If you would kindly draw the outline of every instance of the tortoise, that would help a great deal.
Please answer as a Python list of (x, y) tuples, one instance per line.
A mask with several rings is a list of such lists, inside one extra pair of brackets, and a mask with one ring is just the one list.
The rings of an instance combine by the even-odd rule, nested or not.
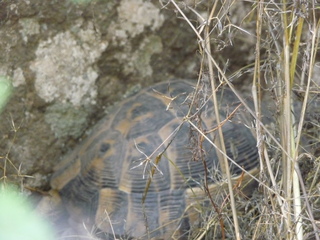
[[(212, 145), (218, 145), (217, 125), (209, 90), (194, 102), (194, 86), (190, 81), (180, 80), (173, 80), (170, 82), (160, 83), (145, 89), (136, 95), (124, 101), (97, 124), (87, 138), (59, 164), (51, 179), (51, 187), (58, 192), (63, 204), (67, 210), (71, 221), (83, 227), (83, 222), (89, 230), (93, 227), (111, 238), (118, 236), (139, 239), (170, 239), (174, 236), (177, 240), (185, 238), (194, 218), (190, 211), (185, 210), (190, 204), (207, 199), (208, 194), (204, 190), (204, 183), (208, 187), (210, 194), (214, 194), (224, 180), (225, 169), (220, 152)], [(224, 136), (227, 156), (231, 159), (230, 170), (235, 180), (246, 171), (244, 179), (252, 179), (247, 173), (257, 174), (259, 164), (256, 139), (249, 128), (244, 125), (243, 121), (247, 120), (247, 114), (231, 90), (225, 89), (217, 94), (220, 104), (221, 125)], [(201, 130), (203, 134), (199, 133), (197, 129)]]

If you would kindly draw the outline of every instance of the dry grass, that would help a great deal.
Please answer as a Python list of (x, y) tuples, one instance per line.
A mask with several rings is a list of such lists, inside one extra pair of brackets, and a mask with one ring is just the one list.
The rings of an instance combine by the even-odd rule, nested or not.
[[(208, 216), (204, 217), (206, 234), (198, 234), (196, 239), (272, 239), (320, 239), (319, 172), (319, 120), (320, 116), (319, 105), (320, 88), (317, 73), (317, 51), (319, 43), (319, 8), (314, 0), (302, 2), (270, 1), (249, 2), (231, 1), (172, 1), (162, 1), (164, 8), (173, 8), (194, 32), (199, 45), (202, 62), (199, 72), (199, 83), (205, 78), (209, 78), (213, 92), (222, 85), (227, 85), (234, 90), (232, 80), (250, 71), (251, 84), (249, 79), (245, 82), (251, 90), (255, 105), (251, 112), (255, 119), (255, 127), (261, 163), (259, 180), (260, 188), (251, 199), (247, 200), (234, 193), (230, 175), (226, 176), (230, 183), (228, 189), (229, 200), (228, 207), (220, 209), (224, 224), (219, 223), (216, 217)], [(226, 74), (228, 61), (216, 49), (212, 52), (212, 46), (218, 48), (217, 42), (223, 41), (226, 45), (231, 46), (240, 35), (248, 38), (247, 48), (252, 43), (255, 50), (252, 63), (245, 66), (240, 66), (232, 73)], [(236, 22), (231, 20), (234, 9), (242, 5), (247, 11), (242, 19)], [(271, 124), (265, 125), (261, 119), (265, 108), (272, 109)], [(218, 104), (214, 95), (215, 111), (218, 111)], [(223, 144), (223, 135), (220, 128), (219, 137)], [(240, 45), (233, 45), (236, 54)], [(225, 146), (221, 144), (220, 149), (225, 152)], [(217, 119), (218, 126), (223, 119)], [(234, 58), (245, 57), (236, 55)], [(239, 99), (243, 101), (239, 94)]]
[[(0, 155), (0, 185), (1, 187), (5, 187), (12, 184), (15, 185), (20, 185), (21, 189), (23, 189), (23, 182), (25, 178), (28, 178), (33, 177), (28, 175), (22, 174), (21, 166), (16, 166), (10, 158), (9, 156), (12, 148), (13, 147), (17, 137), (17, 133), (19, 130), (20, 126), (17, 126), (11, 117), (7, 118), (7, 120), (11, 122), (11, 130), (12, 134), (11, 138), (6, 138), (7, 143), (8, 141), (7, 148), (4, 152), (0, 153), (5, 155)], [(6, 174), (10, 171), (10, 175)]]
[[(193, 230), (191, 239), (320, 239), (320, 142), (319, 137), (320, 103), (319, 72), (317, 51), (319, 47), (319, 8), (314, 1), (296, 1), (288, 3), (284, 0), (274, 1), (245, 2), (233, 0), (227, 1), (186, 1), (162, 0), (163, 7), (173, 9), (177, 14), (194, 31), (202, 62), (199, 71), (199, 82), (209, 78), (213, 92), (224, 84), (235, 90), (233, 81), (243, 76), (248, 77), (244, 83), (251, 92), (254, 101), (255, 109), (247, 109), (255, 117), (255, 128), (260, 158), (259, 188), (249, 198), (231, 183), (231, 176), (227, 175), (229, 185), (226, 191), (221, 194), (221, 198), (213, 198), (214, 211), (202, 211), (202, 224)], [(254, 48), (254, 54), (249, 56), (239, 56), (235, 50), (235, 58), (244, 58), (245, 65), (232, 66), (233, 71), (228, 73), (229, 61), (218, 51), (230, 47), (237, 50), (243, 47)], [(5, 156), (0, 156), (2, 172), (0, 183), (8, 181), (6, 172), (8, 167), (15, 169), (18, 178), (23, 179), (19, 167), (14, 166), (9, 158), (10, 146)], [(241, 19), (232, 20), (233, 11), (241, 5), (246, 10)], [(261, 119), (264, 113), (264, 108), (272, 110), (271, 120), (267, 126)], [(222, 130), (218, 128), (221, 145), (220, 150), (225, 152)], [(12, 122), (12, 132), (18, 131), (18, 127)], [(214, 95), (215, 111), (218, 111), (218, 103)], [(244, 46), (237, 45), (240, 37)], [(238, 98), (245, 105), (241, 93)], [(217, 119), (218, 126), (225, 119)], [(228, 164), (224, 172), (229, 173)]]

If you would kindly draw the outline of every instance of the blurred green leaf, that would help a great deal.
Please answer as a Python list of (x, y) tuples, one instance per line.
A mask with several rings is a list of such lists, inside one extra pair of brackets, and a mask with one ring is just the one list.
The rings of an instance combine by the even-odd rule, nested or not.
[(8, 77), (2, 76), (0, 76), (0, 113), (2, 112), (5, 106), (9, 100), (13, 90), (13, 87), (11, 81)]
[(7, 240), (53, 240), (53, 233), (50, 228), (48, 224), (39, 216), (38, 216), (29, 203), (26, 198), (21, 195), (22, 194), (10, 187), (1, 186), (0, 193), (0, 239)]

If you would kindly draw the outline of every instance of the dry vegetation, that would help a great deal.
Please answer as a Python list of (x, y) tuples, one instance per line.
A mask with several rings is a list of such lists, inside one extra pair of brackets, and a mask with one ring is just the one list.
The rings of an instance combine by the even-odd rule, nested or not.
[[(319, 6), (316, 1), (240, 1), (235, 0), (225, 1), (172, 1), (161, 1), (163, 7), (174, 11), (194, 32), (195, 39), (198, 43), (202, 66), (199, 70), (199, 82), (205, 79), (209, 79), (213, 90), (227, 85), (234, 90), (233, 82), (246, 76), (246, 81), (241, 83), (251, 91), (255, 107), (251, 112), (255, 119), (255, 130), (258, 141), (260, 160), (259, 188), (248, 198), (230, 183), (222, 202), (217, 200), (213, 212), (203, 212), (203, 222), (200, 228), (194, 229), (190, 239), (303, 239), (320, 239), (320, 141), (319, 137), (320, 103), (320, 71), (318, 51), (319, 45)], [(236, 51), (236, 58), (245, 58), (247, 63), (252, 58), (252, 62), (238, 67), (231, 66), (233, 72), (229, 71), (228, 59), (218, 52), (229, 45), (234, 49), (244, 47), (239, 45), (238, 37), (255, 49), (254, 54), (249, 56), (239, 56)], [(7, 152), (6, 156), (0, 156), (3, 161), (1, 182), (6, 182), (6, 167), (15, 168), (19, 179), (26, 176), (21, 176), (19, 166), (12, 165)], [(241, 4), (245, 4), (247, 11), (240, 20), (235, 23), (231, 20), (233, 10)], [(267, 125), (261, 119), (265, 107), (271, 114)], [(19, 127), (12, 123), (12, 131), (18, 131)], [(219, 137), (223, 140), (223, 135), (219, 131)]]
[[(225, 229), (218, 230), (221, 225), (217, 219), (206, 216), (203, 220), (207, 223), (194, 239), (320, 239), (320, 198), (319, 125), (320, 83), (318, 74), (319, 22), (319, 5), (314, 1), (259, 1), (255, 2), (219, 1), (208, 3), (209, 1), (173, 1), (163, 1), (163, 7), (173, 7), (176, 12), (193, 30), (197, 39), (202, 60), (202, 66), (199, 72), (199, 81), (209, 77), (212, 89), (219, 89), (219, 85), (227, 85), (234, 90), (232, 80), (246, 73), (251, 73), (249, 81), (245, 82), (250, 88), (256, 106), (252, 113), (255, 117), (255, 127), (260, 156), (259, 188), (249, 200), (232, 190), (234, 186), (230, 185), (226, 204), (219, 205), (216, 211), (220, 213)], [(225, 71), (228, 61), (214, 49), (223, 36), (225, 45), (234, 45), (233, 49), (242, 48), (235, 40), (241, 35), (247, 37), (249, 42), (254, 42), (255, 49), (252, 63), (237, 69), (230, 74)], [(242, 19), (235, 24), (231, 21), (233, 9), (245, 3), (247, 11)], [(271, 109), (271, 122), (267, 125), (260, 120), (265, 108)], [(206, 10), (199, 10), (202, 3), (207, 6)], [(236, 54), (235, 58), (246, 58)], [(255, 26), (247, 28), (254, 21)]]

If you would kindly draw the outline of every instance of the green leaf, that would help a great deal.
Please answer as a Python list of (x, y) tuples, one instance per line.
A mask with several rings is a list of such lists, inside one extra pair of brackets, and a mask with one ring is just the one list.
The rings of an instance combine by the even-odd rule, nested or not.
[(35, 212), (26, 198), (21, 195), (17, 190), (7, 186), (0, 185), (0, 239), (7, 240), (53, 240), (53, 233), (48, 223), (39, 216)]
[(11, 81), (8, 77), (4, 76), (0, 76), (0, 114), (3, 111), (5, 106), (9, 100), (13, 90), (13, 87)]

